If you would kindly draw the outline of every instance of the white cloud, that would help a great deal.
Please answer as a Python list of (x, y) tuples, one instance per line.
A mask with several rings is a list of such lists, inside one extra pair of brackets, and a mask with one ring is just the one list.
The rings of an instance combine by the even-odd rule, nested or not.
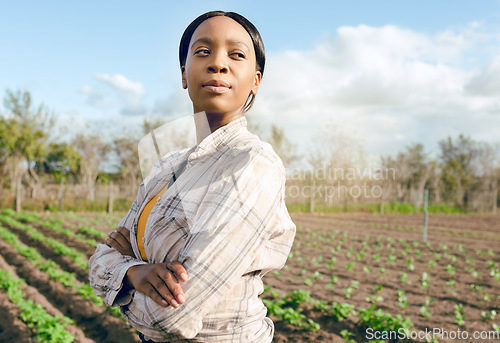
[[(482, 23), (472, 23), (461, 30), (448, 30), (430, 35), (394, 26), (370, 27), (365, 25), (339, 28), (336, 36), (327, 36), (311, 51), (289, 51), (268, 55), (264, 77), (253, 110), (248, 114), (266, 122), (274, 122), (284, 127), (289, 136), (302, 146), (303, 152), (310, 151), (312, 141), (320, 128), (331, 122), (365, 141), (367, 150), (373, 154), (394, 154), (412, 142), (423, 142), (428, 150), (435, 149), (440, 139), (463, 133), (479, 140), (497, 141), (498, 137), (491, 128), (500, 127), (500, 55), (492, 58), (489, 62), (481, 62), (485, 57), (477, 55), (477, 44), (495, 44), (494, 39), (478, 31)], [(473, 66), (469, 66), (472, 56), (476, 62)]]
[(144, 96), (145, 92), (144, 88), (140, 82), (134, 82), (128, 79), (124, 76), (120, 74), (108, 75), (110, 74), (97, 74), (96, 77), (99, 80), (111, 86), (127, 97), (131, 97), (135, 100), (140, 100)]
[(81, 88), (78, 92), (88, 95), (87, 103), (96, 108), (107, 110), (119, 110), (120, 113), (126, 116), (146, 115), (149, 111), (143, 103), (146, 92), (141, 83), (132, 81), (120, 74), (95, 74), (95, 78), (112, 89), (110, 90), (98, 85), (93, 88), (87, 85)]
[(79, 89), (79, 92), (83, 94), (90, 94), (92, 92), (92, 88), (88, 85), (87, 85), (83, 86), (83, 87)]
[(466, 90), (472, 94), (478, 95), (491, 96), (500, 96), (500, 56), (498, 56), (490, 61), (490, 62), (483, 66), (479, 72), (473, 76), (465, 86)]

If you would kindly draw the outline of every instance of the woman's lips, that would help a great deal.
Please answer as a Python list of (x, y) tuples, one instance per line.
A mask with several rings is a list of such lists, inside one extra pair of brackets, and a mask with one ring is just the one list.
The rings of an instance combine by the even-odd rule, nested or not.
[(231, 88), (223, 86), (218, 86), (206, 85), (202, 87), (205, 88), (208, 92), (216, 94), (221, 94), (227, 92)]

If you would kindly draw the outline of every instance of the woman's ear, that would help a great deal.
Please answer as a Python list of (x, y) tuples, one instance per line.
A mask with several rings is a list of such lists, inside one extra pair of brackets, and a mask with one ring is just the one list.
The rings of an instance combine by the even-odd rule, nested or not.
[(183, 89), (187, 89), (187, 81), (185, 75), (185, 66), (182, 66), (181, 69), (182, 81), (182, 85)]
[(255, 96), (257, 94), (258, 88), (259, 87), (262, 76), (261, 72), (257, 70), (254, 78), (254, 82), (251, 90), (251, 94), (252, 94)]

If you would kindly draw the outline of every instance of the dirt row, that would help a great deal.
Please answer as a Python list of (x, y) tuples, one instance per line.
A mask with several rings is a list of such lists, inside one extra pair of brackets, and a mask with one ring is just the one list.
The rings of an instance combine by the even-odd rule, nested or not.
[[(384, 228), (382, 224), (407, 226), (416, 225), (417, 216), (402, 216), (359, 215), (345, 214), (314, 215), (293, 213), (291, 217), (298, 227), (298, 233), (292, 251), (296, 255), (287, 262), (288, 267), (277, 274), (269, 273), (264, 278), (265, 284), (270, 285), (283, 294), (299, 289), (310, 291), (312, 297), (316, 299), (353, 304), (357, 310), (371, 307), (366, 297), (378, 295), (384, 298), (376, 306), (388, 313), (409, 317), (417, 330), (440, 328), (450, 331), (465, 330), (471, 333), (476, 330), (492, 330), (493, 321), (481, 319), (481, 312), (495, 310), (500, 313), (500, 282), (493, 279), (489, 274), (488, 262), (493, 261), (500, 265), (499, 244), (480, 237), (468, 237), (431, 232), (428, 237), (433, 246), (429, 249), (422, 243), (417, 247), (411, 245), (411, 251), (402, 256), (405, 247), (414, 241), (422, 239), (422, 233), (409, 230)], [(353, 339), (358, 342), (367, 342), (366, 332), (358, 326), (356, 317), (337, 323), (318, 311), (312, 310), (306, 305), (303, 313), (321, 325), (321, 330), (315, 333), (301, 331), (275, 318), (277, 330), (275, 336), (277, 342), (308, 342), (313, 341), (326, 342), (345, 341), (338, 333), (345, 329), (354, 334)], [(480, 225), (474, 224), (477, 217), (461, 217), (461, 230), (479, 230)], [(479, 218), (497, 230), (489, 233), (500, 239), (499, 217), (493, 218), (487, 216)], [(457, 326), (454, 306), (458, 304), (463, 304), (466, 320), (463, 326)], [(395, 239), (391, 245), (395, 250), (396, 262), (387, 264), (388, 249), (387, 236)], [(429, 274), (432, 287), (426, 290), (420, 288), (420, 277), (425, 271)], [(398, 306), (397, 290), (404, 290), (408, 306), (404, 309)], [(433, 301), (428, 308), (432, 314), (427, 318), (420, 315), (420, 310), (428, 297)], [(344, 238), (344, 232), (347, 236), (344, 248), (334, 256), (329, 250)], [(349, 298), (345, 297), (346, 290), (354, 281), (359, 281), (359, 286)], [(479, 276), (474, 279), (466, 269), (472, 266), (466, 263), (468, 258)], [(437, 266), (429, 269), (428, 263), (436, 254), (440, 256)], [(452, 231), (452, 224), (446, 222), (446, 216), (442, 216), (440, 226)], [(339, 259), (334, 268), (326, 267), (331, 256)], [(494, 251), (494, 256), (477, 254), (475, 249)], [(333, 288), (327, 286), (332, 276), (338, 277), (338, 282)], [(445, 268), (450, 263), (457, 271), (451, 276)], [(455, 249), (456, 243), (464, 246), (468, 252), (462, 253)], [(377, 239), (383, 239), (384, 244), (382, 249), (376, 251)], [(365, 249), (366, 254), (361, 261), (357, 260), (357, 254)], [(329, 244), (324, 238), (340, 231)], [(413, 271), (407, 268), (406, 261), (412, 257)], [(440, 249), (439, 243), (446, 244), (450, 251), (445, 252)], [(363, 248), (363, 243), (370, 235), (369, 248)], [(407, 283), (401, 281), (401, 273), (407, 273)], [(318, 265), (313, 261), (323, 255), (323, 262)], [(376, 262), (372, 259), (377, 253), (383, 256)], [(481, 290), (472, 291), (473, 284), (480, 285)], [(346, 266), (353, 261), (355, 266), (347, 271)], [(310, 286), (304, 283), (307, 277), (313, 282)], [(345, 256), (349, 248), (352, 252), (351, 257)], [(319, 272), (318, 279), (314, 279), (314, 272)], [(379, 285), (383, 288), (379, 292), (374, 289)], [(452, 342), (457, 341), (443, 339), (439, 342)], [(420, 251), (420, 258), (415, 255), (416, 249)], [(379, 271), (381, 267), (386, 270), (384, 275)], [(370, 271), (362, 270), (367, 265)], [(448, 258), (457, 259), (452, 263)], [(487, 302), (483, 296), (490, 297)], [(457, 217), (451, 216), (452, 222)]]
[[(22, 256), (10, 245), (0, 239), (1, 254), (10, 268), (20, 277), (24, 279), (31, 289), (35, 289), (42, 296), (50, 301), (42, 301), (40, 297), (36, 298), (36, 303), (41, 303), (44, 308), (54, 309), (75, 321), (74, 327), (79, 329), (83, 334), (76, 336), (79, 341), (86, 342), (92, 341), (109, 343), (114, 342), (140, 342), (135, 331), (122, 320), (111, 315), (106, 309), (84, 299), (73, 290), (67, 288), (63, 285), (50, 279), (48, 275), (40, 270)], [(88, 272), (83, 270), (67, 257), (59, 255), (41, 243), (33, 240), (22, 231), (4, 225), (17, 235), (24, 244), (35, 248), (45, 258), (54, 260), (66, 271), (74, 273), (77, 279), (82, 282), (88, 283)], [(41, 232), (50, 237), (58, 239), (82, 252), (92, 254), (87, 246), (83, 246), (73, 239), (42, 227), (33, 225)]]
[[(422, 243), (417, 247), (412, 246), (407, 255), (402, 255), (405, 246), (422, 238), (421, 225), (422, 215), (322, 214), (308, 214), (292, 213), (291, 217), (299, 230), (292, 250), (295, 255), (287, 263), (286, 268), (276, 273), (270, 272), (264, 278), (264, 284), (273, 286), (281, 295), (297, 289), (310, 290), (312, 298), (353, 304), (357, 310), (370, 307), (367, 296), (381, 295), (384, 300), (378, 303), (378, 307), (389, 313), (410, 317), (417, 331), (439, 327), (451, 330), (491, 330), (492, 321), (481, 320), (481, 312), (495, 310), (500, 313), (500, 283), (489, 276), (488, 261), (493, 261), (500, 265), (500, 216), (476, 215), (430, 215), (428, 240), (433, 246), (429, 249)], [(1, 245), (1, 253), (10, 267), (51, 303), (54, 308), (76, 321), (75, 327), (80, 329), (86, 339), (102, 342), (138, 342), (137, 335), (122, 321), (112, 316), (102, 308), (86, 301), (61, 285), (49, 280), (45, 273), (41, 272), (11, 248)], [(344, 329), (354, 334), (352, 338), (358, 342), (367, 342), (364, 329), (360, 328), (355, 317), (337, 323), (327, 315), (304, 305), (303, 314), (321, 325), (319, 332), (303, 331), (277, 318), (272, 318), (275, 323), (275, 342), (346, 342), (339, 333)], [(88, 274), (66, 257), (60, 256), (41, 244), (33, 241), (20, 230), (12, 229), (25, 244), (35, 247), (45, 258), (52, 259), (67, 271), (74, 273), (80, 282), (87, 282)], [(113, 229), (118, 224), (120, 215), (109, 216), (92, 214), (76, 214), (90, 219), (84, 222), (61, 214), (50, 215), (64, 220), (64, 227), (74, 230), (79, 225), (88, 225), (105, 233)], [(17, 314), (5, 298), (0, 296), (0, 306), (7, 314), (0, 326), (0, 337), (11, 337), (17, 329), (28, 337), (32, 337), (30, 329), (17, 319)], [(35, 225), (44, 235), (54, 238), (90, 256), (95, 249), (74, 239), (45, 228)], [(459, 327), (455, 321), (454, 306), (459, 303), (464, 306), (466, 318), (464, 326)], [(429, 272), (432, 287), (425, 291), (421, 288), (419, 279), (423, 272)], [(426, 318), (418, 314), (427, 297), (434, 300), (430, 306), (431, 316)], [(397, 306), (397, 290), (404, 290), (408, 304), (406, 310)], [(360, 285), (349, 298), (345, 298), (345, 291), (355, 279)], [(466, 259), (473, 260), (478, 277), (474, 279), (466, 269), (472, 266), (466, 263)], [(343, 247), (336, 255), (330, 251), (341, 239), (345, 240)], [(429, 269), (428, 264), (439, 253), (440, 258), (436, 267)], [(391, 264), (386, 261), (392, 247), (397, 260)], [(444, 268), (451, 263), (457, 270), (452, 277)], [(407, 258), (413, 258), (414, 270), (409, 270), (405, 262)], [(326, 266), (331, 257), (338, 258), (334, 268)], [(377, 239), (384, 239), (384, 247), (376, 251)], [(333, 287), (328, 285), (332, 276), (338, 277), (338, 283)], [(491, 249), (495, 255), (477, 255), (476, 250), (484, 252)], [(467, 249), (466, 253), (458, 252), (455, 247), (458, 243)], [(363, 243), (367, 236), (371, 236), (369, 250)], [(449, 252), (440, 251), (440, 243), (448, 245)], [(357, 255), (365, 249), (367, 253), (361, 260), (357, 260)], [(407, 273), (408, 284), (401, 281), (401, 273)], [(386, 237), (394, 237), (394, 242), (388, 247)], [(472, 291), (473, 284), (482, 286), (481, 291)], [(335, 238), (329, 243), (325, 238), (336, 234)], [(311, 286), (304, 284), (307, 276), (312, 282)], [(382, 256), (378, 261), (374, 261), (376, 253)], [(373, 289), (378, 285), (383, 286), (379, 292)], [(484, 301), (483, 291), (491, 299)], [(347, 265), (353, 262), (355, 266), (348, 270)], [(417, 248), (421, 253), (420, 258), (415, 255)], [(447, 260), (455, 255), (455, 263)], [(370, 266), (370, 271), (363, 270), (363, 266)], [(313, 262), (323, 256), (320, 264)], [(451, 278), (454, 282), (453, 286), (447, 285)], [(379, 268), (385, 268), (385, 274), (381, 273)]]

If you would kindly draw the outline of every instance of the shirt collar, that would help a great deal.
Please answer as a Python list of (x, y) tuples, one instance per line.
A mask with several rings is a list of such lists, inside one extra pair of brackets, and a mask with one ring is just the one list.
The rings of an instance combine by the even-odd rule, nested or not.
[(225, 145), (232, 135), (236, 133), (239, 129), (247, 127), (247, 120), (243, 114), (240, 118), (236, 119), (225, 125), (219, 128), (203, 139), (192, 154), (190, 154), (189, 158), (190, 160), (201, 156), (221, 149)]

